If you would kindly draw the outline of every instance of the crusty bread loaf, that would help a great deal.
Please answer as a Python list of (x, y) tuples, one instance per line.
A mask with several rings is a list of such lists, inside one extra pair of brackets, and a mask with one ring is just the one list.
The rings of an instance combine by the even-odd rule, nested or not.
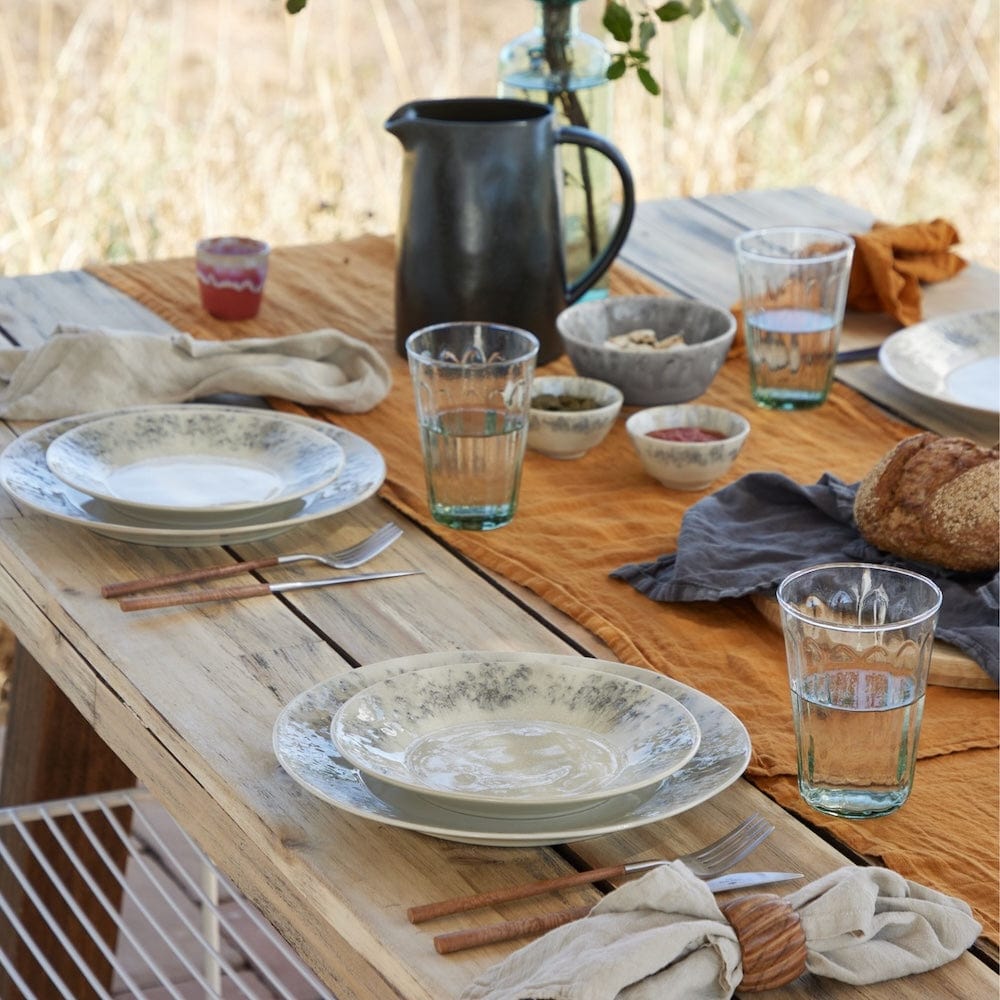
[(997, 449), (985, 449), (966, 439), (924, 433), (903, 440), (885, 455), (859, 485), (853, 510), (861, 535), (870, 543), (887, 552), (903, 558), (959, 571), (976, 572), (996, 570), (1000, 561), (1000, 456)]

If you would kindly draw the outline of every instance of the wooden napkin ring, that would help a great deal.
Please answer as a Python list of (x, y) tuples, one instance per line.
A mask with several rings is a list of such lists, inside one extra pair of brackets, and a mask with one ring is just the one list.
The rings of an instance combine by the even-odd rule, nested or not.
[(736, 898), (720, 905), (721, 910), (735, 930), (741, 947), (743, 974), (739, 992), (759, 992), (783, 986), (798, 978), (806, 969), (806, 940), (799, 916), (784, 899), (776, 895), (762, 893)]

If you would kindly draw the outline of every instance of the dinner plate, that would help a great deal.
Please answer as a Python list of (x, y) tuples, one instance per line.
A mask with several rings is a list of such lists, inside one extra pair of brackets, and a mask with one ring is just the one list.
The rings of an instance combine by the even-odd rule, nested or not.
[[(750, 743), (747, 731), (734, 714), (709, 696), (667, 677), (639, 667), (566, 655), (516, 652), (461, 652), (449, 651), (406, 657), (365, 666), (321, 683), (297, 696), (280, 712), (273, 729), (273, 749), (280, 763), (295, 782), (319, 799), (359, 817), (452, 841), (489, 846), (542, 846), (584, 840), (653, 823), (685, 811), (713, 797), (741, 777), (749, 760)], [(551, 817), (517, 819), (474, 816), (444, 808), (415, 793), (362, 776), (339, 752), (329, 736), (332, 717), (351, 696), (371, 685), (406, 672), (458, 662), (475, 662), (488, 657), (498, 660), (544, 662), (600, 670), (649, 685), (674, 697), (691, 712), (700, 728), (701, 739), (697, 752), (686, 765), (653, 787), (611, 798), (579, 812)]]
[(916, 324), (891, 335), (880, 348), (879, 361), (885, 372), (898, 383), (924, 397), (986, 415), (994, 415), (1000, 412), (1000, 310), (988, 310), (947, 315)]
[(221, 412), (218, 407), (181, 404), (125, 411), (77, 425), (57, 437), (46, 450), (46, 461), (52, 473), (77, 490), (102, 500), (134, 517), (161, 524), (207, 522), (261, 512), (319, 490), (336, 478), (344, 462), (343, 448), (326, 434), (278, 412), (254, 409)]
[[(151, 525), (69, 486), (53, 474), (46, 463), (46, 450), (57, 437), (73, 428), (121, 410), (64, 418), (36, 427), (17, 438), (0, 455), (0, 484), (15, 500), (36, 511), (117, 540), (160, 546), (210, 546), (252, 541), (270, 537), (309, 521), (326, 517), (351, 508), (375, 493), (385, 479), (386, 467), (381, 453), (363, 438), (336, 426), (286, 414), (287, 419), (311, 425), (342, 447), (345, 460), (339, 476), (323, 488), (298, 499), (261, 512), (253, 512), (238, 522), (203, 527)], [(244, 412), (245, 407), (222, 407), (221, 411)]]
[(576, 812), (613, 796), (655, 785), (689, 761), (696, 751), (701, 734), (693, 715), (672, 696), (649, 685), (603, 671), (525, 658), (511, 662), (488, 656), (478, 662), (445, 664), (384, 679), (351, 696), (335, 715), (330, 734), (341, 755), (366, 775), (421, 795), (440, 806), (475, 815), (525, 818)]

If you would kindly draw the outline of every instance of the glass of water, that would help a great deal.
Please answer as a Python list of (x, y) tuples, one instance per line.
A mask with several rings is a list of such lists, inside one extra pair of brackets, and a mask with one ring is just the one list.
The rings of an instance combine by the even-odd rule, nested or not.
[(823, 813), (848, 818), (865, 818), (890, 814), (905, 802), (912, 787), (929, 664), (942, 594), (933, 581), (907, 570), (862, 563), (836, 563), (807, 568), (785, 577), (777, 591), (786, 646), (796, 740), (799, 790), (807, 803)]
[(757, 404), (768, 409), (793, 410), (812, 408), (824, 403), (832, 383), (849, 282), (854, 246), (853, 238), (835, 231), (813, 227), (785, 226), (746, 232), (734, 240), (740, 281), (745, 334), (750, 368), (751, 393)]
[(488, 530), (508, 524), (516, 511), (523, 458), (526, 444), (532, 380), (539, 344), (534, 334), (509, 326), (478, 322), (448, 322), (424, 328), (409, 335), (406, 346), (421, 436), (430, 511), (435, 520), (455, 529)]

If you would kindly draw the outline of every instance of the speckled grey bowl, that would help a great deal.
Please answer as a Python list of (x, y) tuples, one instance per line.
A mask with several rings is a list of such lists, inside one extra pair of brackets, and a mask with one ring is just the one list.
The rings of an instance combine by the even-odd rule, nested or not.
[[(654, 407), (638, 411), (627, 418), (626, 428), (646, 473), (670, 489), (693, 491), (704, 489), (729, 470), (740, 451), (750, 431), (750, 424), (743, 416), (722, 408), (695, 404)], [(696, 427), (725, 434), (724, 439), (705, 442), (681, 442), (648, 437), (649, 431), (680, 427)]]
[(569, 411), (549, 410), (531, 407), (529, 414), (528, 447), (549, 457), (559, 459), (576, 459), (602, 442), (614, 424), (623, 404), (623, 394), (618, 388), (603, 381), (572, 376), (536, 376), (532, 385), (532, 399), (543, 394), (578, 396), (592, 398), (599, 406), (588, 410)]
[[(623, 296), (579, 303), (564, 310), (556, 320), (566, 352), (579, 375), (612, 383), (623, 391), (625, 406), (649, 406), (686, 402), (703, 394), (721, 367), (735, 336), (736, 320), (728, 311), (697, 301), (655, 296)], [(638, 329), (653, 329), (659, 341), (674, 334), (683, 335), (684, 343), (668, 350), (618, 350), (604, 346), (606, 339)]]

